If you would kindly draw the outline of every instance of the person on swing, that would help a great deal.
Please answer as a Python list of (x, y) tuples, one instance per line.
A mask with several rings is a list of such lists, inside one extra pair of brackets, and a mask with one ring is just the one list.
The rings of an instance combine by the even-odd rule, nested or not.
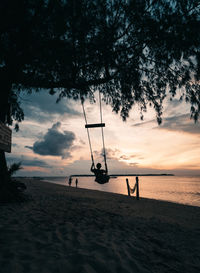
[(97, 163), (96, 167), (95, 169), (94, 161), (91, 166), (91, 172), (93, 172), (96, 178), (95, 177), (95, 181), (99, 183), (99, 184), (103, 184), (108, 182), (109, 180), (109, 176), (107, 175), (108, 173), (107, 165), (105, 162), (105, 170), (103, 169), (101, 169), (101, 163)]

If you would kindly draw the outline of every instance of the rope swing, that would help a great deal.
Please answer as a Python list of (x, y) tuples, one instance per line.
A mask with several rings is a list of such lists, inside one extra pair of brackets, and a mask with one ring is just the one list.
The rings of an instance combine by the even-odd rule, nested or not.
[[(105, 166), (105, 168), (107, 164), (106, 159), (106, 154), (105, 145), (104, 136), (103, 125), (101, 128), (102, 138), (103, 150), (103, 154)], [(103, 124), (102, 119), (103, 121), (102, 111), (101, 96), (100, 92), (99, 91), (99, 96), (100, 110), (100, 116), (101, 124)]]
[[(102, 105), (101, 100), (101, 95), (99, 90), (99, 98), (100, 116), (100, 123), (92, 124), (88, 124), (87, 120), (86, 113), (84, 105), (84, 99), (85, 98), (81, 97), (81, 101), (83, 112), (83, 113), (85, 120), (85, 128), (87, 129), (87, 133), (90, 150), (91, 156), (92, 166), (94, 167), (91, 167), (91, 171), (94, 172), (94, 173), (96, 177), (95, 181), (101, 184), (107, 183), (109, 181), (109, 177), (107, 174), (107, 168), (106, 151), (105, 147), (104, 134), (103, 127), (105, 127), (105, 123), (103, 123)], [(90, 135), (89, 130), (89, 128), (96, 128), (99, 127), (101, 128), (101, 132), (103, 149), (103, 155), (105, 167), (105, 172), (104, 170), (100, 170), (101, 166), (101, 164), (99, 163), (97, 164), (97, 168), (96, 170), (94, 166), (95, 166), (93, 153)], [(98, 165), (100, 165), (99, 169), (98, 166)]]
[[(87, 131), (88, 138), (90, 150), (92, 163), (94, 164), (94, 160), (92, 148), (90, 136), (89, 132), (89, 128), (88, 127), (84, 127), (88, 130)], [(87, 120), (86, 114), (84, 106), (84, 100), (82, 96), (81, 98), (81, 102), (84, 116), (85, 120), (85, 124), (88, 125)]]

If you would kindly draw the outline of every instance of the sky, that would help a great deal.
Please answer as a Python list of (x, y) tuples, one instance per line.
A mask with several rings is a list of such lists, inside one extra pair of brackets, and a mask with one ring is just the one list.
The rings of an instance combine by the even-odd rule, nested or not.
[[(163, 110), (163, 121), (161, 125), (157, 125), (155, 110), (149, 107), (144, 116), (144, 120), (141, 122), (139, 108), (136, 106), (131, 110), (130, 115), (126, 122), (122, 121), (120, 115), (113, 112), (110, 106), (102, 102), (103, 116), (103, 121), (105, 124), (104, 133), (108, 167), (110, 174), (127, 174), (172, 173), (176, 175), (200, 175), (200, 124), (190, 119), (190, 106), (184, 102), (180, 102), (176, 97), (173, 101), (166, 99)], [(91, 160), (86, 128), (85, 127), (85, 122), (80, 101), (74, 101), (65, 98), (57, 104), (56, 101), (57, 97), (55, 93), (52, 97), (45, 89), (37, 93), (28, 94), (25, 92), (21, 94), (21, 105), (25, 114), (25, 119), (20, 125), (20, 130), (16, 133), (13, 129), (12, 140), (12, 153), (6, 153), (7, 160), (9, 165), (15, 162), (21, 162), (23, 169), (18, 172), (17, 175), (26, 176), (66, 176), (74, 174), (90, 174)], [(91, 141), (94, 155), (95, 163), (99, 162), (103, 163), (103, 159), (101, 155), (102, 147), (101, 128), (90, 129)], [(88, 123), (100, 123), (99, 102), (97, 98), (96, 103), (85, 102), (85, 107)]]

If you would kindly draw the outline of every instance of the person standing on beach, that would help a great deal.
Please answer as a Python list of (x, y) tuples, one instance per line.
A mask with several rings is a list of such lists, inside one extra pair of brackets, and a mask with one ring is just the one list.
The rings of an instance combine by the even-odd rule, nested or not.
[(70, 175), (68, 183), (69, 185), (70, 187), (72, 183), (72, 179)]
[(78, 184), (78, 180), (77, 177), (75, 181), (76, 187), (77, 189)]

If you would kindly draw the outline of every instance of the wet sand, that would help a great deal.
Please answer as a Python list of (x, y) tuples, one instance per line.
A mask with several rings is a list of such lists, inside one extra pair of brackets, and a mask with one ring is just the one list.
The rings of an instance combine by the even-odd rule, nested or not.
[(148, 199), (142, 199), (138, 201), (133, 197), (91, 190), (78, 189), (30, 179), (26, 181), (27, 189), (26, 193), (31, 197), (29, 201), (23, 203), (7, 204), (0, 205), (0, 267), (2, 273), (45, 272), (89, 273), (98, 272), (123, 272), (178, 272), (183, 273), (200, 272), (200, 208)]

